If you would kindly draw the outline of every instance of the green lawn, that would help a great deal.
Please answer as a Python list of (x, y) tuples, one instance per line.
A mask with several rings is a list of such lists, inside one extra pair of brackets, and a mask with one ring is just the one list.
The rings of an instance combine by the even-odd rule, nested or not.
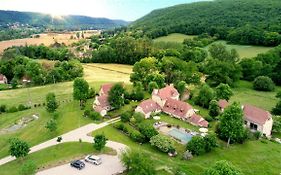
[(240, 102), (242, 104), (251, 104), (269, 111), (275, 106), (278, 100), (275, 96), (277, 92), (281, 90), (281, 87), (276, 87), (275, 91), (271, 92), (267, 92), (257, 91), (253, 89), (252, 84), (251, 82), (245, 81), (239, 81), (236, 86), (233, 90), (234, 95), (230, 100), (231, 102), (236, 101)]
[[(46, 122), (52, 117), (50, 115), (43, 107), (39, 108), (35, 108), (28, 110), (20, 112), (7, 114), (0, 114), (0, 129), (2, 129), (11, 126), (14, 122), (19, 120), (21, 118), (26, 116), (30, 116), (34, 114), (39, 114), (40, 118), (37, 120), (30, 123), (24, 128), (18, 130), (12, 133), (4, 134), (0, 135), (0, 158), (8, 155), (8, 147), (9, 149), (8, 139), (12, 137), (18, 137), (28, 142), (32, 146), (36, 145), (47, 140), (52, 138), (89, 123), (93, 122), (91, 119), (83, 117), (83, 111), (79, 107), (79, 103), (75, 101), (69, 103), (61, 105), (58, 110), (59, 114), (59, 118), (57, 119), (58, 123), (58, 128), (56, 133), (50, 133), (45, 127)], [(89, 100), (88, 105), (92, 104)]]
[[(228, 49), (236, 49), (239, 54), (241, 58), (251, 58), (256, 56), (261, 53), (264, 53), (268, 51), (274, 47), (253, 46), (249, 45), (241, 45), (229, 44), (225, 41), (219, 40), (221, 41), (216, 41), (213, 43), (221, 43), (225, 45)], [(155, 42), (172, 42), (181, 43), (187, 38), (191, 39), (195, 37), (197, 35), (186, 35), (178, 33), (174, 33), (167, 36), (165, 36), (154, 39)], [(209, 45), (205, 48), (208, 49)]]
[(72, 142), (70, 143), (65, 143), (51, 147), (45, 149), (28, 155), (25, 159), (24, 161), (18, 160), (13, 161), (4, 165), (0, 166), (1, 171), (1, 175), (18, 175), (21, 167), (24, 162), (30, 160), (31, 160), (36, 164), (40, 171), (42, 169), (67, 163), (74, 159), (83, 158), (85, 155), (90, 154), (104, 154), (117, 155), (116, 151), (111, 149), (107, 147), (100, 152), (96, 151), (91, 143), (84, 143)]
[[(229, 49), (236, 49), (241, 59), (242, 58), (251, 58), (256, 56), (261, 53), (264, 53), (268, 51), (274, 47), (253, 46), (249, 45), (241, 45), (229, 44), (225, 41), (216, 41), (213, 43), (220, 43), (226, 46), (228, 50)], [(205, 47), (208, 49), (209, 46)]]
[(265, 144), (260, 141), (249, 141), (242, 145), (233, 145), (229, 148), (222, 147), (216, 149), (210, 153), (194, 158), (190, 161), (185, 161), (181, 160), (182, 150), (184, 146), (181, 146), (181, 148), (177, 148), (179, 155), (175, 158), (170, 158), (165, 154), (158, 151), (154, 148), (147, 144), (140, 145), (134, 142), (128, 137), (111, 126), (107, 126), (94, 132), (93, 135), (103, 133), (111, 140), (117, 141), (123, 143), (127, 145), (131, 148), (138, 151), (142, 151), (150, 155), (150, 156), (158, 167), (163, 166), (174, 169), (180, 169), (188, 174), (194, 175), (201, 174), (204, 170), (212, 165), (219, 160), (227, 160), (231, 162), (247, 175), (280, 174), (281, 156), (281, 145), (268, 141), (267, 140)]
[(160, 37), (153, 40), (156, 42), (173, 42), (182, 43), (186, 38), (191, 39), (196, 36), (194, 35), (186, 35), (178, 33), (172, 33), (174, 34), (169, 34), (171, 35)]

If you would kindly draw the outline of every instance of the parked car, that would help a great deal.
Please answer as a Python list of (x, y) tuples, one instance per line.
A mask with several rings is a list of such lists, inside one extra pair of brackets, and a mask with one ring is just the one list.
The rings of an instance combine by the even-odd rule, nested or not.
[(100, 165), (102, 163), (102, 159), (100, 157), (92, 155), (89, 155), (85, 157), (85, 161), (96, 165)]
[(85, 165), (82, 161), (78, 160), (74, 160), (76, 161), (72, 161), (70, 164), (71, 166), (80, 170), (84, 168), (85, 166)]

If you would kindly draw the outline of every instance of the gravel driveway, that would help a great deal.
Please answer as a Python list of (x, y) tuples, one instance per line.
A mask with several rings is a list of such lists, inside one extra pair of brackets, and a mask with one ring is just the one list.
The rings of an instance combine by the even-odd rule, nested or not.
[(98, 165), (94, 165), (90, 163), (88, 163), (83, 160), (83, 161), (85, 164), (85, 168), (81, 170), (79, 170), (70, 166), (70, 163), (66, 164), (56, 167), (39, 172), (35, 175), (63, 175), (61, 174), (68, 175), (111, 175), (120, 171), (122, 171), (125, 169), (124, 168), (121, 163), (117, 156), (101, 155), (98, 156), (102, 158), (102, 164)]

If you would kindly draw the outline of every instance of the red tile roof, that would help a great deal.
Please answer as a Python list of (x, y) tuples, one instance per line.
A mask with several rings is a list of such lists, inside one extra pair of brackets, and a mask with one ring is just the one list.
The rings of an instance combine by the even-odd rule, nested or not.
[(190, 109), (193, 109), (192, 106), (187, 103), (177, 100), (176, 100), (169, 98), (168, 98), (163, 108), (163, 110), (164, 112), (172, 114), (179, 117), (185, 118), (185, 117), (187, 113)]
[(194, 114), (189, 118), (189, 122), (197, 126), (204, 127), (208, 127), (208, 123), (204, 118), (199, 115), (195, 114)]
[(103, 94), (108, 95), (108, 94), (110, 90), (113, 86), (113, 84), (104, 84), (101, 86), (101, 90), (103, 91)]
[(99, 101), (100, 105), (99, 106), (103, 108), (110, 106), (110, 103), (108, 101), (108, 96), (106, 95), (101, 95), (103, 96), (98, 96), (97, 99)]
[(151, 99), (147, 99), (149, 100), (142, 101), (139, 105), (140, 108), (142, 108), (143, 112), (146, 114), (150, 112), (156, 111), (157, 110), (161, 110), (160, 106), (155, 102)]
[(162, 99), (166, 100), (166, 99), (178, 96), (179, 94), (177, 90), (177, 89), (174, 88), (173, 85), (168, 85), (170, 86), (167, 86), (163, 88), (158, 90), (158, 92), (156, 91), (154, 91), (154, 94), (157, 95)]
[(228, 105), (229, 107), (229, 104), (226, 100), (222, 99), (221, 98), (218, 102), (219, 107), (222, 109), (225, 109)]
[(259, 124), (263, 124), (261, 125), (265, 124), (266, 121), (270, 118), (271, 118), (271, 114), (267, 111), (264, 110), (251, 105), (244, 105), (243, 107), (244, 115), (245, 119), (253, 122)]
[(105, 109), (100, 106), (95, 106), (94, 110), (97, 112), (99, 112), (99, 113), (103, 110)]

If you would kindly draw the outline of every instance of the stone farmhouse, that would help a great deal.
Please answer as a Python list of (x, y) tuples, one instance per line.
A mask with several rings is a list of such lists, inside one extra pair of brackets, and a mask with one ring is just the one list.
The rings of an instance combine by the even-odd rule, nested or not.
[(102, 85), (100, 89), (98, 97), (97, 95), (93, 104), (93, 108), (95, 111), (100, 113), (102, 115), (100, 116), (105, 116), (109, 110), (113, 109), (112, 108), (109, 103), (108, 100), (108, 94), (111, 89), (113, 86), (113, 84), (106, 84)]
[(174, 117), (188, 122), (194, 125), (202, 127), (208, 127), (208, 122), (202, 117), (196, 114), (193, 108), (190, 104), (187, 103), (179, 100), (179, 95), (180, 95), (177, 90), (172, 86), (174, 85), (169, 85), (161, 89), (157, 89), (153, 90), (152, 95), (152, 99), (146, 100), (140, 103), (140, 104), (135, 110), (135, 112), (139, 112), (143, 114), (144, 114), (145, 118), (149, 118), (151, 114), (152, 113), (156, 113), (163, 112), (169, 115)]

